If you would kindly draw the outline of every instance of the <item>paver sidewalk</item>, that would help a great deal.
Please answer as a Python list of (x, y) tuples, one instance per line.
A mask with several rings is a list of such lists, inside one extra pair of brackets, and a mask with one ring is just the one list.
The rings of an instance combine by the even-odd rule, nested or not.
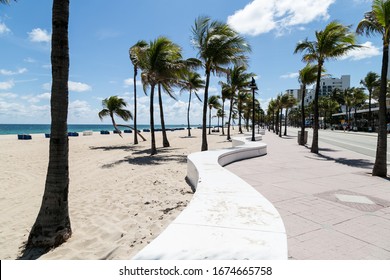
[(242, 161), (231, 164), (225, 167), (245, 180), (269, 200), (277, 209), (281, 215), (285, 226), (288, 238), (289, 259), (323, 259), (327, 260), (350, 259), (390, 259), (390, 180), (370, 176), (374, 159), (369, 157), (320, 142), (320, 155), (312, 154), (309, 148), (298, 145), (296, 136), (287, 136), (280, 138), (268, 130), (262, 140), (268, 145), (266, 156)]

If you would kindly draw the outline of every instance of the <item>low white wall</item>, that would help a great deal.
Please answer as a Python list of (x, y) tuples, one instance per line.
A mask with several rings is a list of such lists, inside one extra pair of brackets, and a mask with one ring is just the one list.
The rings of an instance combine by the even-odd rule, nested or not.
[(243, 180), (225, 169), (222, 166), (238, 160), (264, 155), (268, 152), (266, 144), (259, 141), (253, 142), (248, 141), (251, 137), (234, 137), (233, 142), (235, 148), (195, 153), (188, 156), (187, 171), (187, 178), (196, 191), (190, 203), (170, 225), (154, 240), (136, 255), (133, 259), (177, 259), (181, 260), (188, 259), (192, 260), (201, 259), (287, 259), (287, 240), (284, 226), (280, 215), (272, 204)]

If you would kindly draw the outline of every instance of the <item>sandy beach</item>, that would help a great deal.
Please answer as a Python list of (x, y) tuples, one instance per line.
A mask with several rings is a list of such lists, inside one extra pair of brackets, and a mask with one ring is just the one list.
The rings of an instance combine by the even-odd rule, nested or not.
[[(186, 158), (189, 153), (200, 151), (201, 141), (201, 130), (193, 129), (191, 138), (186, 137), (187, 131), (167, 132), (171, 148), (162, 148), (161, 133), (156, 133), (157, 139), (158, 154), (152, 157), (148, 155), (150, 144), (150, 133), (142, 133), (149, 140), (133, 146), (133, 134), (123, 134), (123, 139), (116, 135), (102, 135), (95, 133), (91, 136), (70, 137), (70, 183), (69, 204), (73, 235), (66, 243), (44, 255), (39, 259), (86, 260), (109, 259), (129, 259), (152, 240), (179, 214), (192, 198), (191, 188), (186, 182)], [(49, 140), (44, 138), (43, 134), (34, 135), (32, 140), (17, 140), (16, 135), (0, 136), (0, 187), (1, 191), (0, 200), (0, 259), (16, 259), (20, 253), (20, 248), (26, 239), (39, 210), (43, 193), (48, 161)], [(215, 133), (208, 136), (209, 150), (231, 146), (224, 136)]]

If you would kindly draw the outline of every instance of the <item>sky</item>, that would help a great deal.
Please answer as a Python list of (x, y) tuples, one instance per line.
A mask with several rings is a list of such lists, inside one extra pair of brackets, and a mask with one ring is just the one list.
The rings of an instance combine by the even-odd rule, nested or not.
[[(247, 39), (253, 51), (249, 54), (249, 72), (255, 73), (258, 89), (256, 98), (260, 100), (261, 108), (266, 108), (271, 98), (286, 90), (299, 88), (297, 72), (306, 65), (302, 61), (302, 54), (294, 54), (295, 45), (306, 38), (313, 41), (315, 32), (323, 29), (330, 21), (337, 20), (355, 30), (358, 23), (371, 8), (372, 1), (362, 0), (233, 0), (118, 0), (114, 1), (90, 0), (70, 1), (69, 36), (70, 59), (68, 124), (91, 124), (110, 123), (109, 118), (102, 121), (98, 118), (98, 112), (102, 109), (101, 100), (114, 95), (122, 97), (128, 104), (128, 110), (133, 111), (134, 94), (133, 87), (133, 69), (127, 50), (139, 40), (152, 41), (160, 36), (165, 36), (182, 47), (183, 58), (196, 57), (198, 52), (191, 43), (191, 28), (198, 16), (208, 16), (212, 19), (225, 22)], [(19, 0), (8, 5), (0, 5), (0, 123), (37, 124), (50, 124), (50, 101), (51, 79), (50, 54), (52, 0), (33, 1)], [(382, 42), (380, 37), (357, 36), (358, 43), (366, 47), (353, 51), (337, 61), (326, 61), (325, 66), (328, 75), (338, 78), (342, 75), (351, 75), (351, 86), (360, 86), (359, 82), (370, 70), (380, 74), (382, 54)], [(164, 94), (164, 112), (166, 124), (185, 124), (188, 96), (177, 89), (175, 93), (177, 101)], [(149, 97), (143, 91), (140, 80), (137, 84), (138, 108), (138, 124), (149, 124)], [(194, 98), (191, 104), (191, 124), (201, 124), (202, 103)], [(221, 90), (218, 81), (225, 81), (226, 77), (212, 77), (209, 95), (220, 95)], [(160, 124), (158, 106), (155, 106), (156, 124)], [(204, 69), (198, 72), (204, 77)], [(202, 99), (203, 91), (198, 92)]]

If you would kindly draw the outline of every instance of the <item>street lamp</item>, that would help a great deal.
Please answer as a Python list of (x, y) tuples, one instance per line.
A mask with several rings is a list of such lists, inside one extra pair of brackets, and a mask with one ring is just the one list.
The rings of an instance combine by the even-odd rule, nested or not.
[(255, 80), (252, 76), (252, 80), (250, 84), (251, 85), (249, 85), (252, 90), (253, 99), (252, 102), (252, 137), (251, 141), (255, 141), (255, 90), (258, 90), (258, 88), (255, 82)]

